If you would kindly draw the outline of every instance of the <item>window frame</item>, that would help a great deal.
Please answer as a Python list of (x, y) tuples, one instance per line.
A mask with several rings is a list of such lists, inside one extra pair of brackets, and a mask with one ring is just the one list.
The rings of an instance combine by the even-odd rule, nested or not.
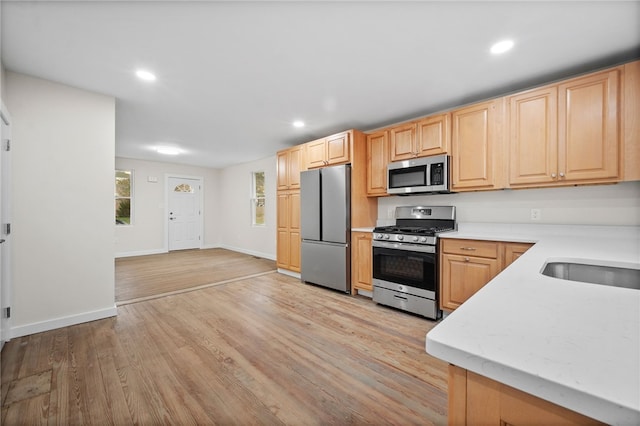
[[(119, 227), (133, 226), (134, 222), (134, 170), (132, 169), (116, 168), (114, 174), (114, 215), (116, 215), (116, 211), (115, 208), (117, 204), (118, 200), (129, 200), (129, 223), (119, 223), (115, 222), (115, 225)], [(117, 174), (120, 173), (129, 173), (129, 196), (119, 196), (115, 188), (118, 179)], [(116, 221), (118, 216), (115, 216)]]
[[(250, 204), (251, 226), (256, 227), (266, 227), (266, 222), (265, 212), (266, 204), (266, 198), (265, 187), (266, 175), (264, 171), (251, 171), (250, 188)], [(257, 180), (256, 178), (258, 174), (262, 174), (262, 195), (259, 195), (257, 189)], [(258, 223), (258, 209), (260, 201), (262, 201), (262, 223)]]

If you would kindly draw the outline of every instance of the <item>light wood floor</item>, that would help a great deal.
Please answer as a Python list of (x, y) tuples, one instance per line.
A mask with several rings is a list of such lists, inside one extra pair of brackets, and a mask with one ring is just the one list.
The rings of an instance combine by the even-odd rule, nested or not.
[(160, 254), (115, 259), (115, 286), (116, 302), (124, 302), (183, 290), (213, 283), (217, 283), (276, 270), (275, 261), (270, 260), (219, 248), (199, 250), (183, 250)]
[(15, 339), (7, 343), (2, 353), (2, 424), (241, 424), (399, 424), (446, 424), (446, 364), (429, 356), (424, 350), (425, 334), (435, 324), (431, 321), (376, 305), (367, 298), (350, 296), (302, 283), (296, 279), (276, 273), (270, 273), (258, 277), (119, 307), (116, 317)]

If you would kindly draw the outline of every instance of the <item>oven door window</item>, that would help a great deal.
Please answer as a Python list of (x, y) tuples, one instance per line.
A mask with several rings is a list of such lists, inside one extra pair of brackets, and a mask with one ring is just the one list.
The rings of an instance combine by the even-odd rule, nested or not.
[(373, 247), (373, 277), (379, 279), (386, 281), (436, 292), (436, 255), (428, 253), (421, 253), (402, 250)]

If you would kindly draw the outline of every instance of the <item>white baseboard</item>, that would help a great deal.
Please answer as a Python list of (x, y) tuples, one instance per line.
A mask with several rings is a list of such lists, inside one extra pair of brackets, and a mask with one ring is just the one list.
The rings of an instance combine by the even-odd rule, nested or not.
[(151, 249), (149, 250), (145, 250), (129, 252), (123, 252), (117, 253), (115, 254), (115, 258), (121, 258), (139, 256), (168, 253), (166, 249)]
[(200, 248), (205, 249), (221, 248), (221, 245), (216, 243), (217, 244), (210, 244), (204, 245)]
[(98, 310), (44, 321), (11, 328), (11, 338), (15, 338), (52, 330), (64, 327), (97, 320), (115, 316), (117, 316), (117, 308), (115, 305), (112, 307)]
[(242, 248), (221, 244), (219, 247), (229, 250), (238, 252), (271, 260), (276, 260), (276, 256), (273, 254), (259, 252), (251, 250), (247, 250)]

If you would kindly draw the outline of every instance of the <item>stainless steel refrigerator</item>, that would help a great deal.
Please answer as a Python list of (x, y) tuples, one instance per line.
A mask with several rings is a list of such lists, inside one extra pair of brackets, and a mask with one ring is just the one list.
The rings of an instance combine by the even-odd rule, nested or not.
[(303, 281), (346, 292), (350, 292), (351, 270), (350, 263), (350, 185), (351, 169), (349, 165), (342, 165), (301, 172), (301, 277)]

